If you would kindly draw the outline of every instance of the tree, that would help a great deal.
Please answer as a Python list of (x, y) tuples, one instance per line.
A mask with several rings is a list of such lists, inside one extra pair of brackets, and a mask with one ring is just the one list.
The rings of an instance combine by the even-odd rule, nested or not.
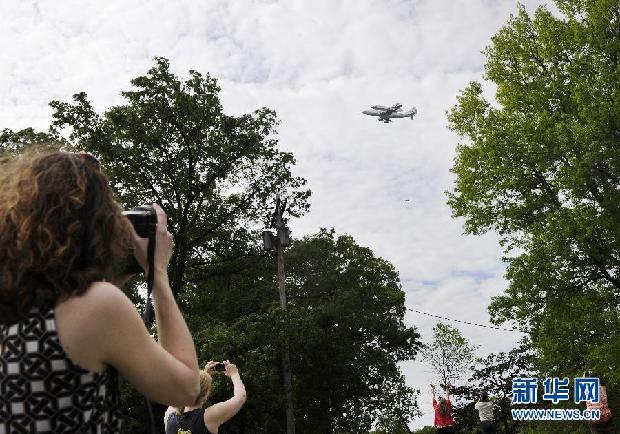
[(531, 18), (522, 6), (497, 33), (486, 51), (485, 78), (496, 84), (495, 103), (486, 101), (481, 83), (472, 83), (458, 96), (458, 103), (448, 114), (450, 126), (461, 138), (453, 168), (458, 180), (448, 200), (455, 217), (465, 217), (465, 232), (477, 234), (492, 230), (499, 234), (504, 248), (509, 286), (505, 294), (495, 298), (489, 309), (494, 322), (514, 321), (529, 334), (529, 339), (540, 355), (534, 363), (542, 374), (568, 376), (581, 372), (587, 367), (609, 378), (610, 390), (618, 390), (620, 375), (617, 356), (620, 352), (620, 223), (620, 157), (618, 142), (620, 135), (620, 70), (617, 66), (620, 53), (617, 2), (602, 0), (557, 0), (556, 5), (564, 17), (557, 17), (541, 6)]
[(46, 145), (59, 147), (62, 143), (60, 139), (52, 134), (36, 131), (32, 128), (26, 128), (19, 131), (15, 132), (8, 128), (0, 130), (0, 159), (13, 158), (18, 155), (30, 146), (36, 144), (39, 146)]
[[(417, 392), (407, 387), (397, 365), (399, 361), (413, 358), (419, 345), (419, 337), (413, 328), (404, 326), (404, 296), (392, 265), (374, 256), (370, 250), (357, 245), (350, 236), (336, 237), (334, 231), (322, 231), (295, 241), (286, 252), (288, 307), (285, 313), (279, 307), (274, 259), (266, 253), (253, 258), (254, 262), (241, 272), (213, 277), (202, 291), (190, 294), (185, 312), (196, 339), (200, 358), (233, 358), (240, 368), (248, 391), (248, 401), (239, 415), (219, 429), (222, 434), (247, 432), (268, 433), (285, 431), (282, 384), (278, 350), (288, 334), (290, 340), (297, 431), (301, 433), (366, 433), (374, 423), (389, 432), (394, 428), (403, 429), (418, 413), (416, 400)], [(225, 398), (227, 391), (223, 386), (212, 397), (211, 403)]]
[(298, 426), (301, 432), (326, 433), (368, 432), (375, 421), (383, 420), (381, 424), (404, 427), (418, 414), (416, 399), (417, 393), (406, 386), (397, 364), (415, 357), (420, 345), (418, 332), (403, 323), (405, 311), (404, 298), (397, 272), (389, 262), (375, 256), (370, 249), (357, 245), (351, 236), (336, 236), (334, 231), (322, 229), (318, 234), (295, 241), (287, 253), (287, 287), (290, 303), (291, 357), (293, 372)]
[[(222, 113), (216, 80), (192, 71), (188, 80), (182, 81), (170, 72), (167, 60), (158, 58), (146, 75), (132, 80), (133, 90), (123, 93), (126, 103), (97, 114), (84, 93), (75, 94), (72, 103), (52, 101), (54, 110), (51, 132), (46, 135), (70, 150), (88, 150), (99, 158), (123, 207), (131, 207), (143, 203), (158, 202), (165, 208), (176, 245), (169, 272), (178, 301), (195, 341), (199, 361), (232, 359), (239, 367), (250, 398), (238, 415), (219, 429), (221, 434), (284, 432), (285, 425), (278, 353), (285, 336), (290, 334), (296, 405), (301, 432), (363, 432), (382, 417), (398, 417), (406, 425), (416, 413), (416, 393), (405, 385), (397, 363), (415, 357), (420, 339), (414, 328), (404, 326), (404, 294), (393, 266), (347, 236), (337, 237), (329, 230), (296, 242), (287, 252), (287, 286), (290, 290), (290, 308), (285, 312), (279, 307), (274, 260), (260, 248), (260, 233), (272, 211), (265, 206), (278, 191), (288, 202), (287, 215), (298, 216), (308, 209), (305, 181), (290, 174), (295, 158), (277, 149), (275, 112), (265, 108), (235, 118)], [(124, 432), (145, 432), (147, 421), (143, 401), (131, 388), (124, 386), (121, 405), (125, 410)], [(38, 140), (34, 130), (6, 131), (6, 147), (19, 152), (20, 147)], [(229, 383), (216, 377), (211, 403), (227, 398), (231, 392)], [(137, 305), (142, 304), (136, 280), (127, 291)], [(162, 407), (156, 407), (155, 422), (161, 433)]]
[(101, 115), (95, 112), (85, 93), (73, 95), (74, 104), (54, 100), (50, 105), (54, 108), (52, 132), (78, 148), (90, 151), (100, 158), (122, 203), (128, 206), (159, 202), (167, 213), (177, 248), (171, 262), (170, 279), (174, 293), (179, 294), (182, 288), (199, 285), (211, 276), (203, 270), (215, 262), (231, 262), (240, 254), (233, 245), (255, 244), (256, 228), (269, 219), (269, 211), (264, 205), (279, 191), (289, 204), (287, 211), (294, 217), (307, 211), (310, 192), (301, 189), (306, 181), (291, 174), (291, 167), (295, 162), (293, 154), (277, 151), (276, 127), (278, 123), (275, 113), (266, 107), (238, 117), (224, 114), (218, 96), (219, 88), (215, 78), (191, 70), (189, 79), (182, 81), (171, 72), (166, 58), (155, 58), (155, 64), (146, 75), (131, 80), (134, 90), (122, 92), (127, 104), (110, 108)]
[(438, 322), (433, 329), (433, 340), (422, 349), (422, 355), (424, 359), (431, 367), (434, 373), (438, 378), (441, 385), (455, 385), (469, 369), (475, 358), (475, 354), (476, 346), (470, 344), (468, 340), (462, 336), (458, 329), (442, 322)]

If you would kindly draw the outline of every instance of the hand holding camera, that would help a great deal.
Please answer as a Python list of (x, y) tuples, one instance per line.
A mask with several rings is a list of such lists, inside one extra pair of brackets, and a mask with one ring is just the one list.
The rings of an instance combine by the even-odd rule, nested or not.
[(220, 362), (210, 361), (206, 364), (205, 368), (209, 374), (213, 374), (215, 372), (223, 372), (226, 376), (230, 377), (235, 374), (238, 374), (238, 368), (227, 360), (228, 361)]
[(237, 366), (233, 364), (226, 360), (223, 364), (225, 365), (225, 375), (229, 377), (231, 377), (236, 374), (237, 375), (239, 374)]
[(220, 365), (220, 363), (213, 361), (208, 361), (204, 368), (208, 374), (212, 375), (215, 372), (219, 370), (218, 368), (217, 370), (217, 365)]
[(157, 204), (152, 204), (152, 206), (144, 206), (125, 212), (131, 223), (130, 227), (133, 235), (134, 257), (138, 264), (144, 271), (147, 275), (149, 268), (148, 259), (148, 247), (149, 243), (148, 234), (148, 225), (156, 222), (155, 236), (156, 235), (154, 259), (154, 270), (155, 274), (166, 274), (168, 265), (174, 249), (174, 244), (173, 237), (167, 229), (167, 216), (161, 207)]

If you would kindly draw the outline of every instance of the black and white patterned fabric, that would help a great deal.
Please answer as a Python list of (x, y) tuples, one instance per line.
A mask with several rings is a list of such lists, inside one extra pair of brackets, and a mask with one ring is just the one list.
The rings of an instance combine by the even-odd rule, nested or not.
[(118, 402), (118, 375), (112, 367), (100, 373), (94, 373), (83, 369), (72, 362), (62, 348), (57, 334), (54, 309), (44, 314), (34, 310), (19, 322), (10, 326), (0, 326), (0, 434), (43, 433), (79, 433), (114, 434), (120, 433), (121, 417)]

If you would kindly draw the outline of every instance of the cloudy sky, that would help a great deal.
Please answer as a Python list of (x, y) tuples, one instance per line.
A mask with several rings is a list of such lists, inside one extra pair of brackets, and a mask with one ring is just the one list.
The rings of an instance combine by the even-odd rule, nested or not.
[[(484, 61), (481, 51), (517, 6), (515, 0), (293, 0), (285, 1), (253, 0), (109, 0), (105, 2), (3, 0), (0, 5), (0, 128), (47, 127), (50, 121), (49, 100), (67, 100), (77, 91), (86, 91), (98, 111), (121, 102), (119, 91), (128, 88), (130, 79), (147, 71), (156, 55), (169, 58), (174, 71), (183, 76), (189, 68), (210, 73), (219, 79), (222, 103), (229, 114), (246, 113), (264, 105), (275, 109), (281, 119), (280, 146), (297, 156), (296, 174), (305, 177), (313, 193), (311, 213), (291, 224), (294, 237), (315, 232), (321, 227), (334, 227), (338, 233), (349, 233), (359, 242), (393, 263), (400, 272), (407, 307), (451, 318), (488, 323), (486, 308), (490, 299), (506, 287), (500, 249), (494, 234), (476, 237), (462, 235), (462, 221), (451, 217), (444, 192), (450, 189), (455, 178), (450, 172), (458, 138), (447, 129), (445, 111), (455, 104), (457, 93), (471, 80), (481, 80)], [(453, 323), (485, 354), (511, 349), (520, 335)], [(409, 384), (422, 390), (420, 405), (424, 415), (413, 423), (414, 427), (433, 424), (428, 387), (431, 377), (425, 364), (417, 361), (402, 365)], [(402, 119), (386, 125), (360, 113), (374, 104), (390, 105), (396, 102), (419, 109), (414, 120)], [(417, 326), (424, 340), (429, 340), (435, 319), (410, 311), (405, 322)], [(530, 0), (523, 2), (530, 13), (543, 1)]]

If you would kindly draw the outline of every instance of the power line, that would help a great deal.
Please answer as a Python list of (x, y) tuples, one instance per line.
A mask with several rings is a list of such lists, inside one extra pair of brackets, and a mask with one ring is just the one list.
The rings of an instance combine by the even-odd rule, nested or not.
[(421, 311), (415, 309), (407, 308), (407, 310), (428, 316), (456, 322), (485, 328), (507, 331), (522, 333), (527, 333), (517, 329), (497, 327), (497, 326), (486, 325), (478, 323), (460, 320), (455, 319), (441, 316)]
[[(465, 324), (475, 326), (492, 329), (504, 331), (516, 332), (525, 334), (529, 333), (516, 329), (499, 327), (472, 322), (460, 320), (442, 316), (437, 315), (422, 311), (416, 310), (417, 309), (406, 308), (407, 310), (421, 314), (436, 318)], [(591, 332), (586, 335), (591, 337), (598, 336), (610, 336), (614, 333)], [(557, 336), (561, 336), (560, 334), (546, 333), (548, 335)]]

